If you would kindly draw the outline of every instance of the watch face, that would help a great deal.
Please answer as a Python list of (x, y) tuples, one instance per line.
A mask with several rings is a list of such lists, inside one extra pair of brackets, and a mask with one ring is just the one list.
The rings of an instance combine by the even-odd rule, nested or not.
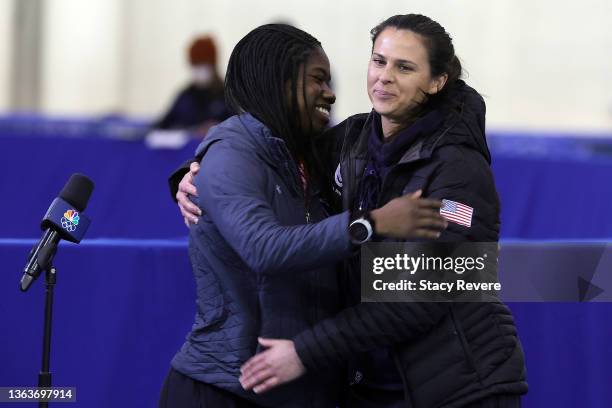
[(351, 238), (356, 242), (362, 242), (368, 239), (368, 228), (364, 225), (363, 221), (359, 220), (359, 221), (355, 222), (350, 226), (349, 231)]

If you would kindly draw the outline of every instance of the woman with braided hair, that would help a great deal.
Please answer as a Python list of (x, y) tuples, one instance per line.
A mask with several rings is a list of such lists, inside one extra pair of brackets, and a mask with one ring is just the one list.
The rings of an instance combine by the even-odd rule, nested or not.
[[(329, 62), (318, 39), (290, 25), (271, 24), (256, 28), (239, 41), (231, 54), (225, 81), (225, 94), (236, 115), (213, 128), (196, 151), (202, 167), (193, 181), (199, 192), (196, 202), (201, 215), (190, 229), (189, 253), (197, 288), (197, 310), (194, 324), (183, 345), (174, 357), (160, 395), (160, 407), (243, 407), (262, 406), (295, 407), (332, 407), (337, 405), (338, 377), (336, 369), (308, 375), (264, 394), (244, 390), (239, 381), (241, 365), (259, 349), (257, 337), (290, 338), (340, 311), (337, 263), (350, 257), (356, 250), (349, 233), (349, 210), (329, 217), (325, 203), (332, 199), (313, 141), (329, 122), (329, 111), (336, 98), (330, 87)], [(371, 211), (372, 232), (382, 236), (401, 238), (435, 238), (447, 223), (439, 214), (440, 200), (419, 199), (417, 195), (405, 195)]]

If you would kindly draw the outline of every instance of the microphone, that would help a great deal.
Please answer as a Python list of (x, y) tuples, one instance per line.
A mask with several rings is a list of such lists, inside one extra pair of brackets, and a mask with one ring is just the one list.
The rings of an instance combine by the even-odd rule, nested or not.
[(90, 220), (82, 213), (86, 207), (94, 187), (93, 181), (86, 176), (75, 173), (70, 178), (61, 191), (58, 197), (53, 200), (41, 223), (41, 228), (44, 232), (40, 240), (31, 250), (20, 283), (20, 290), (26, 292), (42, 271), (49, 268), (61, 239), (76, 243), (80, 242), (89, 226)]

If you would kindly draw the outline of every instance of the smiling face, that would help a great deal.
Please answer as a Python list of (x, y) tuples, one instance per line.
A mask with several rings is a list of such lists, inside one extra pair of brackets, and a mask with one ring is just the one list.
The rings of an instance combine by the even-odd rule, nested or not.
[(373, 106), (374, 110), (380, 114), (384, 127), (385, 121), (400, 124), (412, 120), (415, 110), (426, 98), (426, 94), (434, 94), (441, 90), (446, 81), (446, 74), (433, 78), (431, 73), (427, 49), (424, 44), (421, 36), (411, 31), (388, 27), (381, 32), (376, 39), (369, 64), (367, 82), (368, 94)]
[(317, 133), (322, 132), (330, 121), (330, 115), (331, 105), (335, 103), (336, 97), (330, 86), (331, 77), (329, 60), (323, 50), (319, 46), (312, 51), (306, 62), (305, 69), (300, 70), (297, 84), (298, 96), (298, 103), (301, 119), (303, 129), (311, 129)]

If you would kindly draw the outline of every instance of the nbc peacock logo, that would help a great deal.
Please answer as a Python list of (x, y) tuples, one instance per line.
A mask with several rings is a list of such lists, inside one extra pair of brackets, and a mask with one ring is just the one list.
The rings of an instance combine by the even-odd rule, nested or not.
[(62, 227), (63, 228), (70, 232), (74, 232), (79, 222), (79, 214), (77, 211), (73, 210), (67, 210), (63, 215), (61, 219), (61, 223)]

